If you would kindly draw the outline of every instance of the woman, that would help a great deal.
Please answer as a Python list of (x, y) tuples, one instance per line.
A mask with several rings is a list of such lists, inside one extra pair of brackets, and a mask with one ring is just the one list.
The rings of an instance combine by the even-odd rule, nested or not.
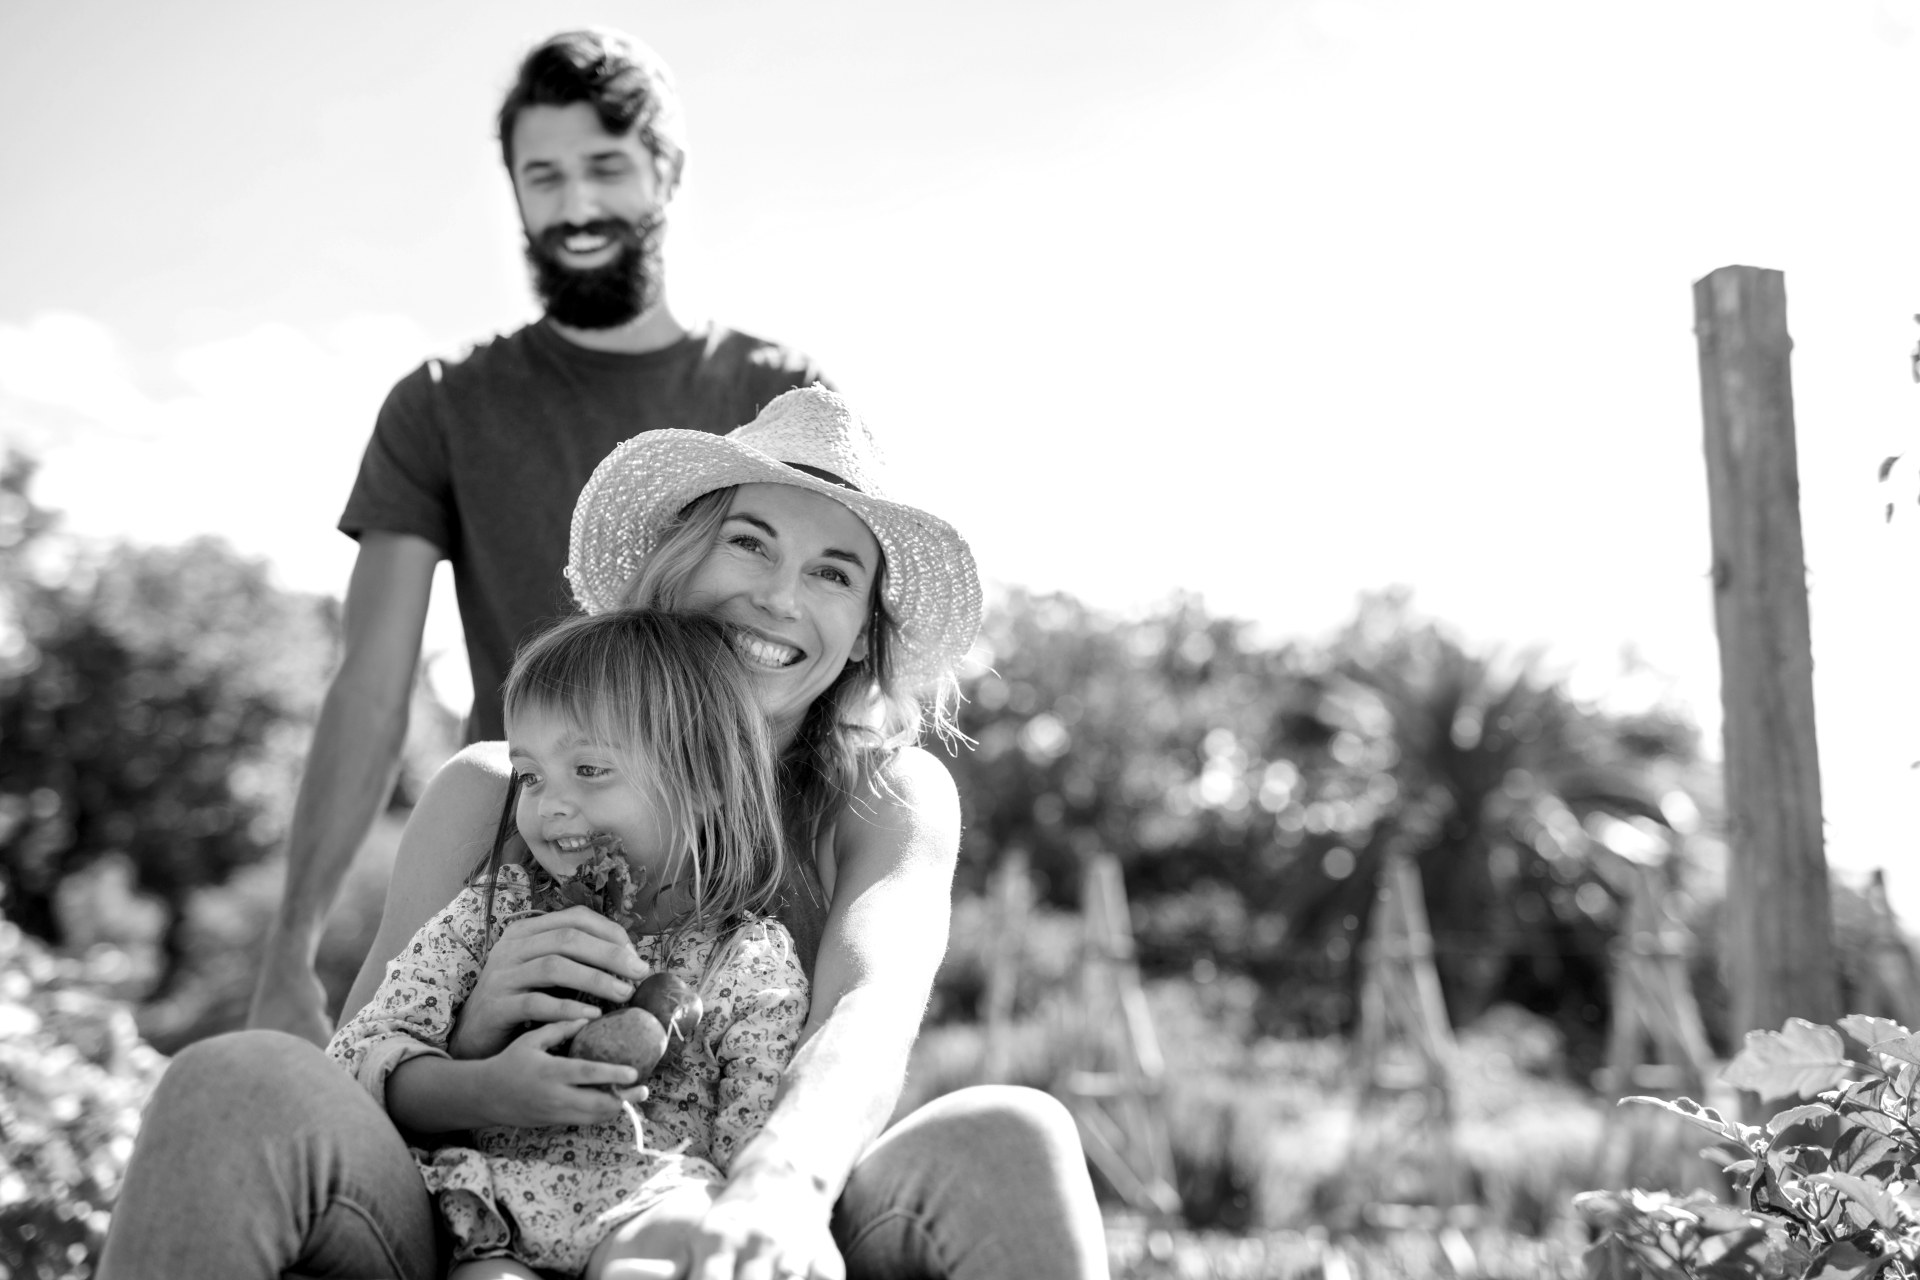
[[(568, 579), (589, 613), (629, 602), (712, 613), (729, 624), (780, 746), (784, 821), (803, 857), (781, 910), (813, 979), (813, 1009), (769, 1121), (738, 1157), (695, 1250), (695, 1279), (858, 1276), (1105, 1277), (1101, 1223), (1071, 1120), (1054, 1100), (1031, 1090), (977, 1087), (934, 1101), (884, 1133), (945, 941), (960, 814), (950, 775), (915, 743), (925, 716), (944, 729), (953, 673), (979, 626), (979, 581), (964, 541), (937, 517), (886, 498), (885, 472), (867, 429), (836, 394), (814, 387), (785, 394), (729, 437), (661, 430), (627, 441), (598, 468), (576, 504)], [(426, 1197), (404, 1141), (371, 1098), (305, 1041), (271, 1032), (244, 1032), (195, 1045), (180, 1055), (154, 1095), (117, 1209), (100, 1275), (437, 1275), (441, 1260)], [(557, 987), (623, 1000), (643, 971), (620, 928), (582, 907), (516, 923), (493, 949), (451, 1040), (455, 1057), (494, 1054), (523, 1024), (592, 1016), (594, 1007), (549, 993)], [(429, 785), (404, 834), (379, 934), (343, 1012), (351, 1016), (377, 986), (386, 959), (458, 890), (494, 835), (510, 774), (500, 743), (464, 750)], [(517, 1123), (477, 1111), (467, 1123)]]

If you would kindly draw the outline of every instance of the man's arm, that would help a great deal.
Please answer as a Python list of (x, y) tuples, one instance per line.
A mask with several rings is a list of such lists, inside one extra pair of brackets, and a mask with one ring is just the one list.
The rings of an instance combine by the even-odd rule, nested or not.
[(435, 566), (441, 553), (433, 543), (411, 534), (364, 532), (343, 608), (344, 652), (323, 702), (296, 802), (288, 841), (286, 890), (270, 932), (249, 1016), (249, 1026), (284, 1030), (324, 1045), (331, 1033), (314, 964), (325, 921), (345, 873), (379, 809), (390, 795), (407, 729), (409, 703)]

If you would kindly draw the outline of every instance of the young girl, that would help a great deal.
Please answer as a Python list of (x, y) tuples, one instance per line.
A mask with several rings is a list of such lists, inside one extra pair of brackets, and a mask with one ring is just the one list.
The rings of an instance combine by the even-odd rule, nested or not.
[[(733, 1157), (762, 1126), (807, 1013), (807, 983), (786, 930), (769, 916), (787, 873), (767, 728), (722, 625), (708, 618), (627, 609), (569, 620), (530, 643), (519, 656), (504, 688), (505, 718), (516, 789), (508, 801), (532, 863), (501, 865), (499, 837), (484, 870), (391, 961), (375, 998), (337, 1032), (329, 1048), (409, 1134), (444, 1134), (436, 1106), (452, 1095), (497, 1099), (507, 1123), (414, 1155), (455, 1244), (454, 1280), (534, 1276), (529, 1267), (574, 1275), (618, 1257), (687, 1260), (683, 1239), (718, 1192)], [(446, 1054), (451, 1027), (505, 924), (547, 902), (584, 899), (586, 888), (626, 929), (642, 959), (693, 984), (706, 1009), (691, 1042), (650, 1077), (643, 1134), (613, 1094), (638, 1082), (632, 1067), (557, 1056), (587, 1020), (553, 1023), (528, 1031), (491, 1059), (460, 1062)], [(626, 891), (604, 895), (609, 848), (624, 855)]]

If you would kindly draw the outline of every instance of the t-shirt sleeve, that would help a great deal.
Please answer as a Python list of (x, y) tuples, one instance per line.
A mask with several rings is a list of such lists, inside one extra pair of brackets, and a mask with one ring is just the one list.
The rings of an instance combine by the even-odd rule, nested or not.
[(431, 542), (449, 557), (456, 549), (458, 522), (453, 500), (446, 441), (432, 406), (443, 367), (439, 361), (429, 361), (395, 385), (382, 406), (338, 528), (353, 538), (371, 530), (414, 535)]

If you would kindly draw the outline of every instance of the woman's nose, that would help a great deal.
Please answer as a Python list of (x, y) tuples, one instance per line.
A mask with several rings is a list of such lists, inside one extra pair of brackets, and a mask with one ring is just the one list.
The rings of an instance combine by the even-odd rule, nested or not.
[(797, 583), (793, 574), (778, 572), (768, 575), (762, 580), (756, 593), (755, 604), (777, 617), (792, 618), (797, 616)]

